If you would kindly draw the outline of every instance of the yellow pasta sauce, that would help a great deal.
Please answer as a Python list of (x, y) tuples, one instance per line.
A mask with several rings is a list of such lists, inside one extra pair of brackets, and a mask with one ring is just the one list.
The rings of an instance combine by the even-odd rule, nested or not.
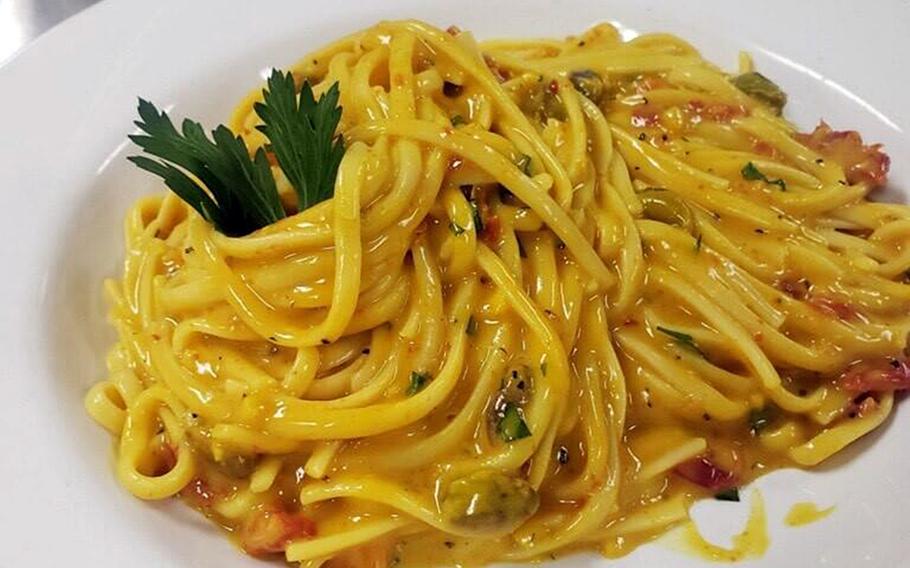
[[(737, 74), (724, 73), (676, 36), (650, 33), (625, 42), (609, 24), (563, 40), (475, 40), (469, 32), (403, 21), (378, 23), (302, 58), (293, 73), (320, 93), (338, 83), (346, 147), (331, 199), (299, 212), (287, 180), (274, 168), (289, 217), (244, 237), (223, 236), (171, 192), (141, 198), (126, 216), (124, 273), (105, 284), (118, 339), (107, 358), (108, 374), (86, 396), (87, 411), (117, 439), (117, 479), (142, 500), (179, 496), (227, 529), (251, 555), (279, 554), (304, 567), (465, 565), (552, 558), (583, 549), (618, 555), (686, 521), (691, 500), (729, 490), (784, 464), (811, 468), (882, 423), (892, 409), (893, 390), (867, 380), (896, 377), (876, 368), (850, 374), (853, 364), (900, 356), (909, 328), (910, 208), (866, 200), (887, 166), (879, 150), (849, 136), (802, 136), (778, 114), (783, 96), (755, 77), (747, 59)], [(766, 545), (760, 497), (753, 498), (753, 519), (731, 552), (700, 543), (709, 557), (730, 560), (762, 553)], [(265, 143), (253, 105), (262, 95), (258, 89), (238, 107), (229, 125), (254, 150)], [(849, 138), (862, 161), (831, 148)]]

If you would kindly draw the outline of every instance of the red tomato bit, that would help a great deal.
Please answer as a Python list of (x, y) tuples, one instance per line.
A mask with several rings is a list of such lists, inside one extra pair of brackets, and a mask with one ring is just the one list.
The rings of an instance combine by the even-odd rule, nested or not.
[(676, 474), (693, 483), (712, 491), (718, 491), (738, 486), (735, 474), (725, 470), (717, 466), (708, 457), (700, 456), (679, 464), (674, 470)]
[(846, 175), (846, 181), (851, 184), (862, 183), (867, 183), (873, 188), (884, 185), (887, 181), (887, 175), (890, 165), (890, 157), (882, 151), (882, 144), (865, 145), (859, 133), (855, 131), (835, 131), (822, 120), (812, 133), (808, 134), (799, 133), (794, 136), (798, 141), (827, 158), (842, 166)]
[(910, 363), (905, 359), (885, 358), (869, 361), (862, 361), (851, 366), (844, 372), (840, 379), (840, 385), (847, 391), (856, 393), (879, 392), (890, 392), (910, 389)]
[(254, 556), (259, 556), (283, 552), (291, 541), (306, 537), (313, 537), (316, 533), (316, 526), (314, 522), (302, 514), (275, 510), (261, 510), (253, 512), (246, 518), (239, 531), (240, 544), (247, 553)]

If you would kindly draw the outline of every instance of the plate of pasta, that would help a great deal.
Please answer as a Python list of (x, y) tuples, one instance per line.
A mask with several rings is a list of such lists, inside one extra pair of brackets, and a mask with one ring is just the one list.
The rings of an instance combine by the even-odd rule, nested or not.
[(530, 0), (433, 6), (411, 0), (311, 6), (284, 0), (263, 6), (168, 0), (151, 5), (104, 2), (59, 27), (2, 67), (0, 168), (11, 204), (2, 211), (7, 389), (1, 406), (5, 529), (2, 566), (258, 566), (264, 561), (307, 568), (466, 566), (701, 566), (720, 561), (760, 567), (901, 565), (905, 560), (909, 416), (902, 391), (910, 390), (910, 230), (907, 85), (900, 77), (908, 7), (887, 1), (874, 13), (816, 2), (742, 5)]

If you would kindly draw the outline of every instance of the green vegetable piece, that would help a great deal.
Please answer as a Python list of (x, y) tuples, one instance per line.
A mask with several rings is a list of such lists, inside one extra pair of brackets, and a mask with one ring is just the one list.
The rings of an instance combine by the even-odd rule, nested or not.
[(783, 192), (787, 190), (786, 182), (781, 179), (770, 179), (763, 173), (750, 161), (741, 169), (741, 174), (744, 179), (754, 181), (758, 180), (770, 184), (778, 185)]
[(758, 434), (768, 426), (772, 419), (772, 412), (770, 407), (763, 407), (765, 408), (751, 410), (749, 416), (749, 421), (750, 429), (753, 434)]
[(536, 512), (540, 501), (537, 492), (524, 480), (497, 471), (481, 470), (452, 481), (446, 489), (440, 507), (444, 518), (463, 529), (487, 536), (507, 533), (513, 530)]
[(676, 343), (685, 348), (696, 353), (702, 357), (706, 357), (705, 353), (697, 346), (694, 339), (691, 335), (681, 332), (666, 328), (661, 326), (657, 326), (657, 330), (672, 338)]
[(596, 104), (598, 104), (602, 101), (605, 90), (604, 80), (597, 73), (589, 69), (575, 71), (570, 74), (569, 78), (576, 90)]
[(756, 72), (748, 72), (732, 78), (731, 81), (738, 89), (751, 97), (756, 99), (772, 108), (777, 115), (780, 115), (787, 101), (787, 95), (778, 85), (760, 73)]
[(727, 489), (719, 492), (714, 495), (715, 499), (721, 501), (740, 502), (740, 497), (738, 488), (733, 488)]
[(423, 389), (429, 381), (431, 377), (428, 373), (420, 373), (415, 371), (411, 371), (409, 387), (406, 392), (407, 396), (412, 396), (423, 390)]
[(522, 154), (518, 160), (516, 161), (516, 165), (525, 175), (530, 176), (531, 174), (531, 166), (532, 158), (526, 154)]
[(484, 231), (485, 225), (481, 214), (480, 213), (479, 208), (475, 200), (471, 199), (469, 203), (472, 213), (472, 218), (475, 231), (478, 235)]
[(507, 403), (503, 412), (502, 416), (497, 425), (497, 432), (505, 442), (511, 442), (531, 436), (532, 434), (522, 416), (521, 411), (517, 405), (511, 403)]
[(680, 227), (689, 232), (694, 229), (694, 221), (692, 212), (688, 205), (672, 192), (659, 188), (649, 188), (637, 193), (642, 203), (642, 213), (645, 218)]

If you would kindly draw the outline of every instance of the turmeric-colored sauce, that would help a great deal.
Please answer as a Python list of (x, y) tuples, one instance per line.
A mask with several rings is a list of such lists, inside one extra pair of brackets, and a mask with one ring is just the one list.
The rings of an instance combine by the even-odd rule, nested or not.
[(834, 510), (834, 506), (822, 509), (815, 504), (810, 502), (801, 502), (793, 505), (785, 517), (784, 521), (786, 525), (793, 527), (801, 526), (816, 522), (830, 515)]
[(732, 537), (732, 547), (728, 548), (707, 541), (701, 534), (695, 523), (691, 521), (686, 522), (682, 527), (680, 533), (682, 538), (681, 547), (685, 551), (708, 560), (719, 562), (736, 562), (752, 558), (759, 558), (765, 553), (769, 545), (769, 541), (764, 503), (758, 490), (753, 490), (751, 498), (751, 510), (745, 526), (742, 531)]

